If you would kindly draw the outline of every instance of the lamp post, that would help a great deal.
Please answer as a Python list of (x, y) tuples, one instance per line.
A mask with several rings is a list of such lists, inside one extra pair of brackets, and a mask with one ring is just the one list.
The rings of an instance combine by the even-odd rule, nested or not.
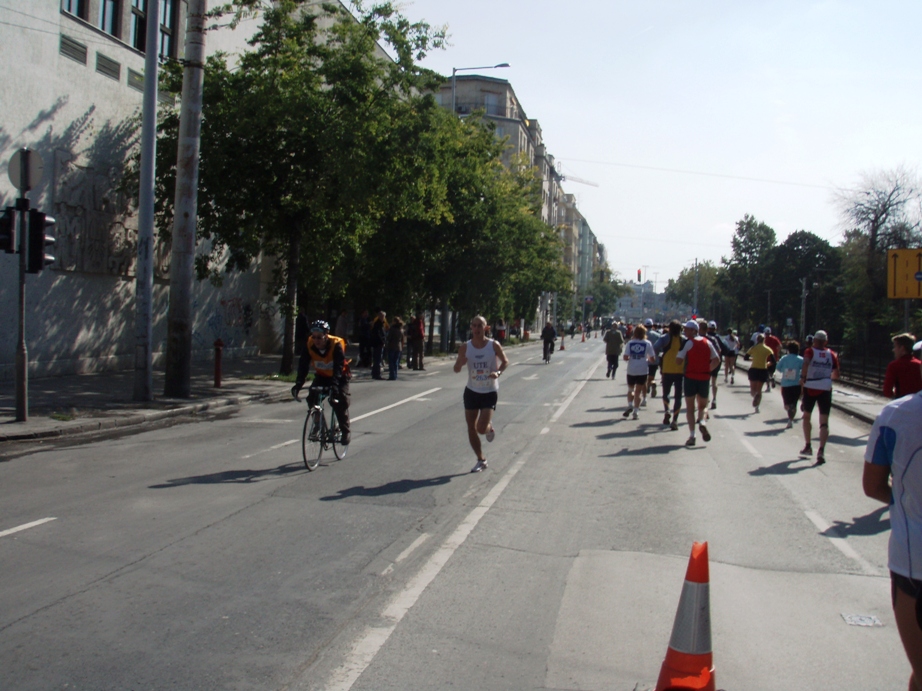
[(452, 68), (452, 77), (451, 82), (452, 92), (451, 109), (454, 114), (456, 111), (456, 73), (461, 71), (482, 70), (488, 69), (507, 68), (511, 66), (507, 63), (501, 63), (496, 65), (488, 66), (474, 67)]

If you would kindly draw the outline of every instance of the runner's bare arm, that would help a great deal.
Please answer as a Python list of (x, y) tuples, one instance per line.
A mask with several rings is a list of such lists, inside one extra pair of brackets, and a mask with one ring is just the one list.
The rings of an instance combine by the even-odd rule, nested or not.
[(459, 345), (456, 361), (453, 368), (456, 373), (461, 372), (463, 366), (467, 364), (466, 349), (466, 343)]
[(508, 367), (509, 362), (501, 346), (498, 342), (494, 341), (494, 351), (499, 362), (499, 367), (497, 371), (491, 373), (491, 378), (498, 378), (503, 371)]

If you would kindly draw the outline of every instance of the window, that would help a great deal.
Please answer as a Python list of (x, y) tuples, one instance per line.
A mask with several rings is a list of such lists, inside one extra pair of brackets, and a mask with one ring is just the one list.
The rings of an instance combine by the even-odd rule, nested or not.
[[(174, 57), (175, 41), (176, 0), (154, 0), (159, 2), (160, 18), (160, 27), (159, 54), (163, 57)], [(129, 44), (141, 51), (146, 53), (147, 4), (149, 0), (132, 0)]]
[(62, 10), (82, 19), (87, 20), (87, 0), (62, 0), (61, 5)]
[(119, 10), (120, 0), (100, 0), (99, 8), (98, 27), (103, 31), (113, 36), (119, 37)]

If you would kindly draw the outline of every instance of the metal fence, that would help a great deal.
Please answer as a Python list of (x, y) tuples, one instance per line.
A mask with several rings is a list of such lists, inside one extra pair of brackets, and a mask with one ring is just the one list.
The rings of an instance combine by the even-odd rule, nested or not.
[(892, 343), (872, 345), (865, 351), (859, 353), (855, 347), (850, 349), (845, 346), (830, 346), (839, 355), (840, 365), (840, 376), (843, 381), (860, 386), (863, 386), (881, 392), (887, 366), (893, 360)]

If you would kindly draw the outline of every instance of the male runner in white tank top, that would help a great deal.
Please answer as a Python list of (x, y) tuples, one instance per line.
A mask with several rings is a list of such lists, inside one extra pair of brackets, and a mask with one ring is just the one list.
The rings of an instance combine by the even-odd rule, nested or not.
[(471, 320), (472, 337), (469, 341), (459, 346), (457, 357), (454, 367), (456, 373), (460, 372), (466, 363), (468, 367), (468, 379), (464, 394), (464, 406), (470, 444), (476, 455), (477, 462), (470, 472), (481, 472), (487, 468), (488, 464), (482, 452), (482, 447), (479, 435), (485, 435), (488, 442), (492, 442), (495, 435), (491, 420), (497, 403), (498, 393), (498, 379), (508, 365), (508, 361), (499, 342), (485, 337), (486, 319), (478, 315)]

